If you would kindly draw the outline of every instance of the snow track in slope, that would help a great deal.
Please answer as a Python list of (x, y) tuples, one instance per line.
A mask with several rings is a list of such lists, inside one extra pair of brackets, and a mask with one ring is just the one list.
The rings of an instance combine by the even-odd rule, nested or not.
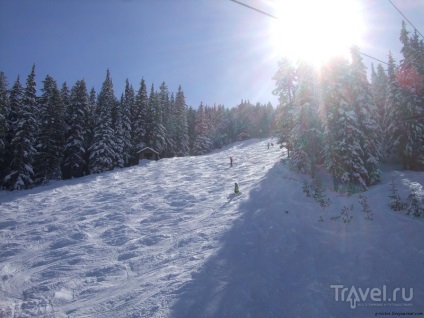
[[(27, 191), (0, 194), (0, 276), (2, 280), (0, 295), (0, 316), (11, 317), (146, 317), (166, 315), (178, 289), (191, 278), (207, 259), (217, 251), (219, 238), (233, 225), (233, 221), (240, 216), (238, 206), (272, 166), (278, 161), (281, 151), (276, 147), (267, 148), (268, 140), (251, 140), (238, 143), (206, 156), (165, 159), (155, 162), (143, 162), (138, 166), (73, 180), (53, 183), (47, 186)], [(239, 196), (232, 196), (234, 182), (238, 182), (243, 193)], [(229, 167), (229, 156), (234, 157), (234, 167)]]

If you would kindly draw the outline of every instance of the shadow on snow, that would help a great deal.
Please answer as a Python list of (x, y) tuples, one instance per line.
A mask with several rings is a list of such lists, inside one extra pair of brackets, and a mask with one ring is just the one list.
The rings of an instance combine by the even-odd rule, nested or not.
[[(221, 238), (221, 247), (216, 255), (209, 258), (200, 271), (192, 275), (192, 280), (182, 287), (177, 293), (179, 297), (172, 308), (170, 317), (276, 317), (317, 313), (317, 303), (334, 301), (328, 285), (316, 286), (319, 284), (310, 276), (316, 273), (303, 273), (309, 268), (302, 266), (302, 246), (297, 246), (296, 238), (305, 234), (292, 231), (293, 222), (288, 219), (298, 211), (288, 212), (285, 202), (288, 198), (283, 197), (281, 188), (285, 186), (281, 178), (281, 164), (277, 163), (257, 186), (249, 193), (247, 201), (241, 204), (239, 208), (240, 217), (235, 221), (233, 227)], [(325, 287), (326, 295), (322, 295), (321, 290)], [(299, 210), (303, 204), (299, 202)], [(310, 301), (314, 296), (316, 301)], [(290, 207), (296, 206), (291, 203)]]
[[(301, 192), (302, 181), (283, 177), (285, 166), (277, 163), (268, 172), (257, 186), (253, 188), (239, 207), (239, 218), (235, 220), (233, 226), (222, 236), (217, 253), (210, 257), (199, 271), (192, 274), (192, 279), (177, 291), (177, 299), (171, 309), (170, 317), (318, 317), (363, 317), (374, 316), (376, 312), (390, 307), (359, 306), (352, 310), (350, 301), (335, 301), (335, 290), (329, 286), (341, 284), (347, 287), (375, 288), (386, 285), (389, 291), (395, 287), (415, 287), (414, 307), (408, 307), (412, 310), (421, 309), (419, 302), (423, 295), (422, 284), (417, 281), (417, 273), (421, 271), (419, 264), (421, 257), (407, 248), (401, 249), (408, 241), (409, 233), (422, 227), (408, 221), (406, 230), (397, 222), (391, 223), (389, 228), (382, 229), (380, 222), (359, 221), (360, 215), (355, 216), (354, 224), (346, 224), (329, 221), (319, 224), (320, 207)], [(329, 213), (336, 213), (342, 201), (330, 207)], [(422, 246), (419, 239), (412, 242), (413, 246)], [(382, 304), (377, 302), (371, 302), (368, 295), (368, 304)]]

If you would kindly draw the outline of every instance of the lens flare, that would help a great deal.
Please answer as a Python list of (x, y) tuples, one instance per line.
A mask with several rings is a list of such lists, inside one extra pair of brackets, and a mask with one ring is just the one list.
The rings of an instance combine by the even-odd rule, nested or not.
[(319, 1), (311, 0), (302, 0), (290, 1), (276, 1), (272, 4), (275, 14), (279, 19), (270, 21), (269, 29), (271, 45), (275, 48), (273, 54), (282, 57), (286, 57), (294, 61), (303, 60), (315, 66), (319, 66), (331, 57), (338, 56), (347, 56), (349, 49), (352, 45), (362, 46), (361, 38), (364, 31), (364, 24), (360, 5), (354, 0), (323, 0)]

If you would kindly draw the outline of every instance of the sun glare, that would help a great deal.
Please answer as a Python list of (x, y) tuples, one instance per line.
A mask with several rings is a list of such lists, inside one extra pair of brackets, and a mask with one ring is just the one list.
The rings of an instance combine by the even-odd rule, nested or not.
[(353, 45), (361, 46), (361, 35), (363, 32), (363, 22), (359, 5), (355, 0), (294, 0), (278, 0), (273, 3), (275, 15), (280, 19), (270, 21), (270, 38), (271, 44), (274, 48), (274, 54), (280, 57), (286, 57), (295, 62), (303, 60), (315, 66), (319, 66), (328, 59), (332, 57), (341, 55), (346, 56), (350, 47)]

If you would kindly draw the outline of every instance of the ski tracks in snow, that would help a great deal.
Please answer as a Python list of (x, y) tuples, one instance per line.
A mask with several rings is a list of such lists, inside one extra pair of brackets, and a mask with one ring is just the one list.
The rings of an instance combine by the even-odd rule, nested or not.
[[(0, 194), (0, 275), (2, 282), (0, 293), (0, 316), (11, 317), (30, 317), (34, 316), (53, 317), (146, 317), (167, 315), (178, 291), (219, 247), (219, 240), (240, 215), (239, 205), (247, 199), (250, 192), (266, 173), (279, 159), (281, 152), (276, 146), (266, 150), (268, 141), (249, 140), (231, 145), (224, 149), (205, 156), (164, 159), (157, 162), (143, 162), (138, 166), (68, 181), (54, 182), (47, 186), (20, 192)], [(232, 195), (234, 181), (239, 183), (242, 194), (237, 196)], [(229, 167), (229, 156), (234, 157), (234, 167)]]

